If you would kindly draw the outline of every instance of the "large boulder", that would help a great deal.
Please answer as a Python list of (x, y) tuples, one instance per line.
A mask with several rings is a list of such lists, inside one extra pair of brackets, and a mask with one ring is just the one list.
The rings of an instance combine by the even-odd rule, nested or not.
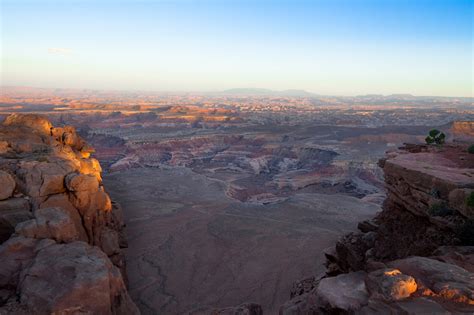
[(50, 134), (52, 129), (52, 125), (50, 121), (45, 117), (40, 115), (32, 114), (15, 114), (17, 113), (7, 116), (3, 123), (4, 126), (20, 127), (25, 128), (25, 127), (31, 130), (37, 131), (43, 134), (48, 135)]
[(67, 314), (71, 313), (90, 314), (139, 314), (138, 310), (130, 298), (127, 292), (119, 270), (114, 266), (107, 257), (99, 248), (91, 246), (83, 242), (75, 242), (67, 244), (54, 244), (40, 250), (29, 266), (22, 271), (20, 277), (19, 293), (20, 303), (37, 314), (49, 314), (54, 313)]
[(433, 256), (430, 257), (440, 261), (458, 266), (474, 274), (474, 246), (440, 246), (437, 250), (433, 252)]
[(316, 294), (318, 298), (318, 302), (324, 310), (333, 310), (335, 309), (347, 312), (351, 312), (359, 309), (368, 303), (369, 295), (365, 283), (366, 272), (361, 271), (351, 273), (343, 274), (335, 277), (323, 278), (316, 289)]
[(11, 238), (2, 244), (0, 246), (0, 264), (3, 268), (0, 268), (0, 288), (14, 288), (18, 285), (20, 271), (27, 266), (36, 254), (36, 247), (39, 241), (31, 238), (26, 238), (21, 236)]
[(67, 163), (66, 161), (60, 162), (51, 162), (42, 160), (40, 161), (30, 161), (20, 162), (17, 174), (20, 180), (20, 191), (32, 197), (45, 197), (54, 194), (62, 193), (66, 190), (64, 183), (65, 176), (75, 170), (71, 163)]
[(74, 222), (75, 228), (79, 234), (79, 239), (86, 242), (90, 241), (83, 225), (82, 219), (78, 211), (72, 204), (69, 200), (69, 196), (66, 192), (62, 194), (57, 194), (50, 196), (43, 202), (39, 206), (39, 208), (44, 208), (59, 207), (66, 211), (71, 220)]
[(379, 269), (368, 274), (366, 281), (366, 285), (370, 292), (372, 297), (379, 297), (387, 301), (398, 301), (407, 298), (417, 290), (417, 285), (415, 279), (410, 276), (402, 274), (398, 269)]
[(93, 191), (97, 191), (99, 187), (99, 181), (94, 175), (88, 174), (70, 173), (72, 174), (67, 175), (65, 181), (66, 179), (66, 185), (69, 191), (75, 192), (82, 191), (87, 191), (91, 192)]
[(58, 242), (70, 242), (79, 239), (79, 234), (72, 219), (67, 211), (61, 208), (43, 208), (35, 211), (34, 215), (36, 219), (29, 220), (18, 224), (15, 229), (15, 232), (20, 235), (27, 237), (41, 239), (52, 239)]
[(11, 175), (6, 172), (0, 170), (0, 184), (1, 182), (0, 189), (0, 200), (3, 200), (11, 197), (15, 189), (16, 184), (14, 179)]
[(424, 257), (411, 257), (390, 262), (388, 265), (399, 270), (404, 274), (414, 277), (418, 283), (444, 299), (467, 304), (474, 304), (474, 274), (458, 266), (442, 262), (437, 260)]

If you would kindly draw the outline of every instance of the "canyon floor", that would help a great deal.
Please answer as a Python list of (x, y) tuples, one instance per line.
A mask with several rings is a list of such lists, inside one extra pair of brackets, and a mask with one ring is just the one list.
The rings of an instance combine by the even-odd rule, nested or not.
[(167, 169), (140, 168), (105, 175), (104, 182), (113, 199), (119, 201), (124, 209), (129, 245), (126, 254), (130, 293), (143, 314), (177, 314), (187, 313), (196, 314), (208, 312), (212, 308), (236, 305), (246, 301), (251, 301), (261, 304), (266, 312), (274, 313), (283, 302), (288, 299), (291, 286), (294, 280), (324, 272), (323, 250), (333, 244), (339, 236), (355, 228), (358, 221), (372, 217), (379, 209), (379, 205), (363, 202), (351, 196), (318, 194), (296, 194), (282, 202), (265, 205), (244, 203), (229, 197), (225, 194), (226, 183), (193, 172), (189, 169), (176, 167)]

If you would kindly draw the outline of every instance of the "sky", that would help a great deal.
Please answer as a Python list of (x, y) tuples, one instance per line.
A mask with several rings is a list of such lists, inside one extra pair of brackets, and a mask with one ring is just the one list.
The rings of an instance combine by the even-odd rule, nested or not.
[(344, 95), (410, 93), (416, 95), (473, 96), (474, 50), (473, 37), (473, 0), (342, 0), (284, 1), (178, 0), (172, 1), (130, 0), (126, 1), (86, 0), (1, 0), (1, 86), (20, 86), (165, 91), (216, 91), (234, 88), (302, 89), (325, 95)]

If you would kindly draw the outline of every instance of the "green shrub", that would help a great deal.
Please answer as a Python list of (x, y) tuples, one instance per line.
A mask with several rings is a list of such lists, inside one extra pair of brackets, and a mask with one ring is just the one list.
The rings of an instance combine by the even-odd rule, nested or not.
[(461, 242), (461, 245), (466, 246), (474, 246), (474, 220), (468, 220), (461, 226), (458, 232), (458, 237)]
[(431, 129), (433, 130), (430, 130), (429, 134), (425, 139), (426, 143), (429, 144), (436, 144), (440, 145), (444, 143), (445, 141), (445, 134), (436, 129)]
[(467, 153), (474, 154), (474, 144), (469, 146), (467, 151), (469, 152)]
[(438, 204), (434, 204), (429, 208), (428, 213), (433, 216), (445, 217), (446, 216), (451, 215), (454, 213), (452, 209), (451, 209), (444, 203), (440, 203)]

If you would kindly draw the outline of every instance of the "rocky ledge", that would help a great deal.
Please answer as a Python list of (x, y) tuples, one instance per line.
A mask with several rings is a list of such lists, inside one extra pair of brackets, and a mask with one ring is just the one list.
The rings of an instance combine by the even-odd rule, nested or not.
[(447, 144), (441, 147), (418, 145), (409, 145), (389, 154), (379, 163), (383, 169), (386, 183), (387, 195), (382, 211), (372, 220), (359, 223), (359, 232), (347, 234), (339, 240), (335, 247), (326, 251), (327, 273), (322, 278), (315, 277), (295, 283), (290, 300), (281, 307), (280, 314), (462, 314), (473, 314), (474, 310), (474, 154), (467, 153), (467, 145), (457, 144)]
[(138, 309), (127, 294), (126, 283), (125, 262), (121, 249), (126, 246), (120, 207), (111, 201), (102, 184), (100, 164), (90, 156), (92, 150), (77, 134), (73, 127), (55, 127), (44, 117), (31, 114), (13, 114), (5, 119), (0, 129), (0, 314), (139, 314)]

